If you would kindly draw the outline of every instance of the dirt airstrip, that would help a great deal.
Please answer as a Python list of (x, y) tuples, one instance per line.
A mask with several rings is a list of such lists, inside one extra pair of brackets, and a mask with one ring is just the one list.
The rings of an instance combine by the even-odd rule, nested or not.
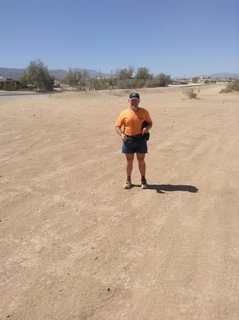
[(139, 187), (140, 179), (136, 162), (133, 171), (133, 188), (127, 191), (122, 188), (125, 178), (125, 160), (122, 154), (120, 138), (113, 129), (118, 113), (128, 106), (127, 99), (130, 91), (73, 92), (44, 95), (0, 96), (0, 297), (0, 319), (23, 320), (239, 320), (239, 314), (239, 132), (239, 93), (218, 94), (224, 85), (202, 86), (197, 99), (187, 99), (183, 93), (186, 87), (174, 87), (138, 90), (141, 96), (141, 106), (149, 110), (154, 123), (148, 144), (149, 152), (146, 158), (149, 189), (144, 191)]

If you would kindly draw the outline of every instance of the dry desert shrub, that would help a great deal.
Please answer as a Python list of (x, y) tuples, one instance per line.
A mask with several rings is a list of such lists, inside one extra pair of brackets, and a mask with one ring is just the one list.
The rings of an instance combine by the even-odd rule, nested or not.
[(225, 89), (222, 89), (218, 92), (221, 93), (226, 93), (234, 91), (239, 91), (239, 79), (234, 79), (236, 80), (231, 81), (227, 86)]
[(187, 98), (192, 99), (196, 99), (198, 94), (199, 94), (200, 90), (199, 88), (195, 89), (196, 88), (190, 88), (188, 89), (183, 92)]
[(239, 91), (239, 79), (236, 79), (234, 80), (228, 85), (231, 89), (235, 91)]
[(218, 92), (220, 93), (226, 93), (234, 91), (230, 88), (228, 87), (224, 89), (222, 89)]

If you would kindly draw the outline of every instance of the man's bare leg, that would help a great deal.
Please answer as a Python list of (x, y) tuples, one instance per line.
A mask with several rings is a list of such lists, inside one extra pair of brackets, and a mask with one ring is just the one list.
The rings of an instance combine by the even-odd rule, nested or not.
[(134, 153), (133, 155), (133, 153), (131, 154), (126, 154), (126, 161), (127, 159), (126, 167), (126, 171), (127, 177), (131, 177), (132, 172), (133, 168)]
[(141, 177), (145, 177), (146, 173), (146, 167), (145, 158), (145, 154), (139, 153), (137, 153), (137, 157), (139, 170), (141, 174)]
[(127, 179), (125, 185), (124, 183), (124, 188), (126, 189), (130, 189), (132, 185), (131, 184), (131, 176), (133, 168), (133, 166), (134, 154), (126, 154), (126, 169)]
[(145, 176), (146, 178), (146, 167), (145, 158), (145, 154), (139, 153), (137, 153), (137, 157), (139, 170), (141, 174), (141, 188), (143, 189), (147, 189), (148, 187), (148, 185)]

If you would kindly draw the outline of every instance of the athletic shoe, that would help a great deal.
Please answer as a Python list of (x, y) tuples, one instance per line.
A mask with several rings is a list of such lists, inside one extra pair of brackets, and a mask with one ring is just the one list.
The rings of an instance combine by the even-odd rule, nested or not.
[(148, 185), (146, 180), (141, 180), (141, 188), (144, 189), (148, 189), (149, 186)]
[(125, 189), (130, 189), (132, 185), (131, 182), (131, 180), (126, 180), (126, 181), (123, 187)]

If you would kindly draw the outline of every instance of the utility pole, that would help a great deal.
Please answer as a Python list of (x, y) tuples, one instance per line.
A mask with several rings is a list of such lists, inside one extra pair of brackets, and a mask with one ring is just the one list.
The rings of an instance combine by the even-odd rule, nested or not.
[(113, 74), (111, 69), (111, 87), (113, 91)]

